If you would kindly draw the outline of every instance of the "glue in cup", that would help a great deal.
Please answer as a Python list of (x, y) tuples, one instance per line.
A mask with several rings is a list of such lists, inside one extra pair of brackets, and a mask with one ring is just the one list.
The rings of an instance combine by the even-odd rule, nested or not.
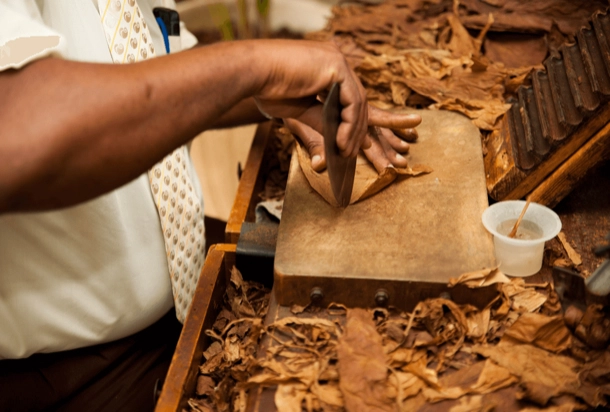
[(496, 259), (502, 272), (508, 275), (518, 277), (525, 277), (535, 274), (541, 269), (545, 242), (553, 238), (558, 234), (562, 227), (560, 219), (554, 211), (542, 205), (531, 202), (519, 226), (515, 238), (508, 238), (509, 234), (527, 202), (515, 199), (515, 201), (502, 201), (494, 204), (485, 210), (482, 216), (483, 225), (493, 235)]

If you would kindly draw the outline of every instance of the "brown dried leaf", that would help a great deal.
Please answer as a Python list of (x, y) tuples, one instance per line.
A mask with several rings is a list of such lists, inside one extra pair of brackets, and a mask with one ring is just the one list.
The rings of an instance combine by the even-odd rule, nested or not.
[(205, 374), (210, 374), (216, 371), (223, 366), (224, 362), (224, 357), (223, 352), (219, 352), (214, 355), (202, 365), (200, 367), (200, 373)]
[(318, 399), (325, 404), (337, 407), (343, 407), (344, 403), (342, 394), (337, 384), (330, 382), (326, 384), (317, 384), (312, 386), (311, 389), (312, 393), (317, 396)]
[(478, 54), (480, 45), (478, 48), (475, 42), (461, 22), (458, 16), (454, 15), (450, 15), (448, 18), (448, 22), (451, 29), (451, 35), (450, 42), (442, 47), (450, 50), (455, 57), (466, 56), (471, 57)]
[(225, 308), (223, 308), (217, 318), (215, 322), (213, 327), (216, 331), (220, 332), (232, 321), (236, 319), (235, 315), (230, 311)]
[(501, 342), (497, 345), (491, 346), (474, 345), (473, 351), (492, 360), (499, 365), (505, 368), (513, 375), (519, 377), (521, 382), (529, 382), (543, 385), (549, 388), (553, 397), (572, 389), (578, 385), (578, 376), (575, 371), (578, 363), (574, 360), (565, 356), (556, 355), (532, 345), (517, 345), (510, 342)]
[(577, 266), (582, 264), (582, 259), (580, 255), (575, 251), (568, 241), (564, 233), (560, 232), (557, 236), (565, 250), (568, 255), (569, 258), (574, 265)]
[(434, 403), (449, 399), (457, 399), (463, 396), (466, 392), (465, 390), (459, 387), (452, 387), (446, 388), (442, 387), (434, 388), (428, 387), (422, 388), (422, 393), (425, 397), (428, 402)]
[(287, 317), (276, 320), (270, 327), (274, 327), (292, 325), (303, 325), (321, 327), (333, 331), (333, 332), (338, 331), (337, 326), (335, 323), (327, 319), (319, 318), (304, 318), (290, 317)]
[(246, 393), (243, 389), (239, 391), (239, 392), (235, 398), (233, 404), (233, 408), (232, 410), (236, 412), (246, 412), (247, 402), (247, 395)]
[(474, 311), (467, 314), (467, 336), (472, 339), (477, 340), (485, 337), (489, 329), (491, 313), (490, 309), (485, 309), (482, 311)]
[(242, 276), (239, 270), (234, 266), (231, 271), (231, 275), (230, 280), (233, 285), (236, 289), (242, 289), (244, 281)]
[[(514, 384), (518, 380), (507, 370), (490, 361), (488, 360), (459, 370), (448, 376), (448, 379), (440, 379), (437, 387), (426, 388), (423, 393), (430, 402), (437, 402), (450, 399), (457, 399), (469, 394), (483, 394), (490, 393)], [(474, 382), (471, 378), (475, 378)]]
[(504, 334), (502, 341), (507, 342), (511, 341), (515, 343), (529, 343), (552, 352), (558, 353), (568, 348), (571, 344), (572, 337), (570, 332), (567, 328), (562, 315), (550, 317), (536, 313), (524, 313)]
[(481, 373), (476, 383), (470, 389), (470, 393), (486, 394), (487, 393), (494, 392), (510, 385), (518, 380), (506, 369), (489, 360), (487, 360)]
[(459, 403), (449, 409), (449, 412), (486, 412), (491, 411), (495, 409), (496, 405), (486, 403), (481, 395), (475, 395), (473, 396), (465, 396), (459, 399)]
[(416, 376), (423, 381), (430, 387), (436, 389), (440, 388), (436, 371), (427, 367), (427, 358), (423, 357), (416, 361), (411, 363), (402, 368), (406, 371), (411, 373)]
[(225, 361), (231, 363), (235, 362), (241, 358), (240, 353), (240, 343), (237, 336), (233, 335), (225, 339), (223, 348), (224, 356)]
[(390, 321), (385, 324), (383, 329), (384, 335), (396, 342), (401, 342), (404, 338), (404, 331), (400, 323), (392, 321)]
[(219, 342), (215, 341), (203, 352), (203, 354), (206, 360), (208, 360), (222, 351), (222, 346)]
[(304, 384), (279, 384), (275, 394), (275, 404), (278, 411), (295, 412), (302, 412), (302, 404), (305, 398), (306, 388)]
[[(354, 184), (350, 200), (350, 205), (370, 197), (379, 192), (395, 181), (398, 176), (410, 176), (414, 177), (423, 174), (430, 173), (432, 169), (423, 165), (417, 165), (413, 167), (395, 168), (386, 168), (382, 173), (378, 173), (374, 167), (363, 154), (359, 154), (357, 160)], [(306, 150), (300, 142), (296, 146), (296, 155), (298, 158), (300, 168), (311, 187), (318, 193), (330, 204), (338, 207), (339, 205), (333, 193), (328, 176), (328, 171), (318, 172), (313, 169), (311, 165), (311, 160)]]
[(529, 34), (513, 33), (500, 35), (495, 33), (485, 40), (485, 55), (492, 61), (498, 63), (502, 63), (509, 68), (515, 68), (538, 65), (543, 62), (548, 53), (548, 46), (545, 36), (538, 34)]
[(511, 105), (503, 102), (503, 99), (493, 99), (483, 100), (464, 97), (458, 98), (450, 98), (441, 101), (432, 107), (439, 109), (450, 110), (459, 112), (470, 118), (477, 127), (483, 130), (496, 130), (498, 119), (510, 109)]
[(194, 411), (199, 412), (215, 412), (216, 410), (214, 406), (209, 400), (205, 399), (189, 399), (188, 402), (189, 407)]
[(200, 396), (210, 396), (214, 392), (215, 384), (214, 380), (210, 377), (205, 375), (200, 375), (197, 380), (196, 393)]
[(518, 311), (533, 312), (540, 308), (547, 300), (548, 296), (539, 292), (532, 288), (528, 288), (512, 295), (512, 308)]
[(553, 266), (557, 266), (565, 268), (572, 268), (574, 267), (574, 263), (570, 260), (562, 258), (556, 258), (552, 263)]
[(308, 306), (308, 305), (303, 306), (295, 304), (293, 304), (290, 309), (291, 312), (296, 315), (296, 314), (300, 314), (303, 313)]
[(414, 354), (416, 353), (416, 349), (398, 348), (390, 353), (389, 355), (391, 362), (391, 367), (398, 368), (405, 364), (412, 362), (414, 358)]
[(233, 313), (238, 317), (246, 316), (247, 317), (255, 317), (256, 313), (253, 308), (249, 300), (248, 301), (247, 291), (244, 287), (244, 282), (241, 274), (234, 265), (231, 272), (231, 284), (235, 287), (235, 291), (230, 299), (231, 308)]
[(411, 373), (398, 371), (391, 374), (389, 378), (389, 383), (393, 388), (395, 392), (391, 392), (392, 396), (397, 398), (401, 402), (411, 397), (418, 395), (422, 389), (426, 387), (426, 384), (418, 377)]
[(513, 298), (511, 297), (527, 289), (525, 282), (522, 278), (510, 278), (510, 282), (501, 286), (502, 293), (508, 298)]
[(450, 278), (449, 283), (449, 287), (452, 287), (458, 284), (464, 284), (470, 288), (485, 287), (497, 283), (508, 283), (511, 281), (499, 270), (499, 266), (494, 268), (488, 268), (462, 274), (456, 278)]
[(383, 351), (382, 340), (376, 329), (370, 313), (362, 309), (353, 309), (347, 311), (347, 320), (344, 334), (340, 338), (337, 347), (338, 368), (340, 377), (339, 386), (344, 398), (345, 407), (348, 412), (367, 411), (396, 411), (394, 401), (387, 396), (388, 387), (387, 383), (388, 369), (387, 371), (385, 352)]

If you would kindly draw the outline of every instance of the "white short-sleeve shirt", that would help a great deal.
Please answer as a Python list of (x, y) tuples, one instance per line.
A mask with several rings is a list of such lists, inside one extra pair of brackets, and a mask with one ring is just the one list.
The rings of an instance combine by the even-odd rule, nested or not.
[[(34, 353), (67, 350), (115, 340), (137, 332), (157, 321), (173, 306), (170, 280), (160, 221), (153, 199), (147, 175), (143, 175), (111, 193), (70, 208), (49, 212), (0, 215), (0, 359), (26, 357)], [(19, 69), (33, 60), (50, 56), (86, 62), (112, 63), (96, 0), (0, 0), (0, 70)], [(153, 7), (173, 5), (171, 0), (137, 0), (148, 25), (157, 51), (164, 51), (163, 39), (153, 16)], [(188, 48), (196, 42), (188, 31), (181, 41)], [(191, 175), (196, 181), (196, 174), (191, 164)]]

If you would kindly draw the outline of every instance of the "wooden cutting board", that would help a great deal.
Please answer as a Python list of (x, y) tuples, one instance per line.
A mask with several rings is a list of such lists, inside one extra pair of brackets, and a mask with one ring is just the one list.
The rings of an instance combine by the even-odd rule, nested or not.
[(332, 207), (310, 187), (294, 155), (290, 169), (283, 212), (278, 235), (274, 269), (276, 298), (281, 305), (308, 304), (313, 293), (321, 305), (337, 302), (352, 306), (375, 306), (375, 297), (385, 293), (391, 304), (408, 310), (423, 298), (438, 296), (447, 290), (456, 301), (488, 300), (481, 291), (474, 293), (464, 287), (447, 289), (448, 280), (463, 273), (494, 266), (495, 262), (492, 239), (481, 223), (481, 216), (488, 204), (480, 136), (479, 130), (466, 117), (454, 112), (418, 110), (423, 120), (418, 128), (419, 140), (412, 144), (408, 157), (409, 165), (424, 164), (434, 169), (430, 174), (398, 180), (376, 195), (343, 209)]

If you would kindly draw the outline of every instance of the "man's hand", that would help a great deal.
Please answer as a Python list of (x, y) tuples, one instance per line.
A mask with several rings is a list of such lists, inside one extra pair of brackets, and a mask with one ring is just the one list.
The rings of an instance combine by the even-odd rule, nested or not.
[[(413, 114), (397, 114), (385, 111), (368, 105), (368, 130), (367, 135), (372, 143), (370, 147), (363, 149), (365, 155), (380, 174), (387, 167), (407, 167), (407, 161), (403, 155), (409, 151), (409, 143), (417, 140), (418, 135), (415, 127), (421, 123), (421, 116)], [(294, 119), (284, 119), (284, 123), (292, 133), (299, 137), (309, 152), (313, 169), (319, 172), (323, 170), (326, 166), (321, 124), (313, 122), (311, 126)]]
[(341, 114), (342, 120), (337, 133), (337, 145), (344, 156), (356, 156), (361, 148), (366, 149), (370, 148), (372, 142), (367, 132), (367, 113), (366, 92), (355, 74), (350, 68), (338, 48), (332, 43), (302, 41), (292, 42), (278, 40), (269, 42), (269, 47), (266, 53), (269, 74), (263, 87), (254, 96), (261, 110), (275, 117), (296, 119), (315, 128), (321, 125), (321, 115), (322, 103), (316, 98), (328, 91), (334, 82), (340, 83), (340, 101), (343, 108)]

